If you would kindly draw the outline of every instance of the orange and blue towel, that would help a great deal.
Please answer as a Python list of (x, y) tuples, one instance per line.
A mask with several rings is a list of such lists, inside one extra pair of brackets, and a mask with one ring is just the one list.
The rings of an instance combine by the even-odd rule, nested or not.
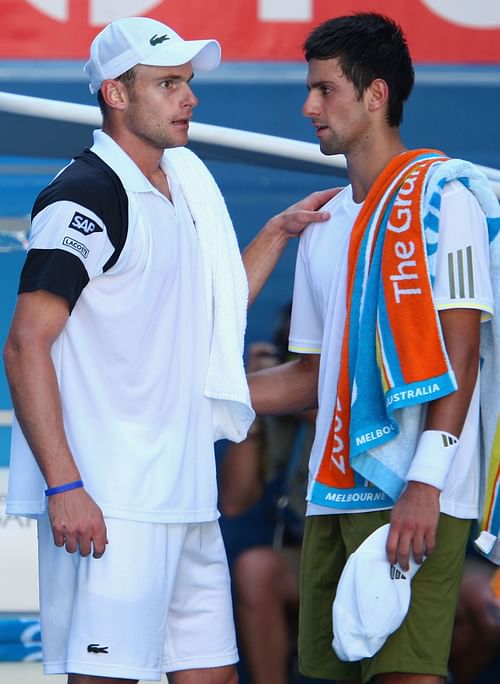
[[(310, 496), (315, 501), (315, 489), (322, 492), (321, 500), (325, 501), (324, 490), (353, 487), (357, 472), (396, 501), (406, 483), (405, 477), (419, 437), (422, 404), (455, 392), (456, 382), (443, 342), (438, 316), (433, 303), (432, 288), (439, 231), (439, 215), (442, 191), (448, 181), (459, 180), (476, 196), (487, 218), (492, 256), (492, 280), (500, 312), (500, 270), (493, 254), (500, 249), (500, 213), (498, 203), (485, 177), (471, 163), (449, 159), (436, 150), (416, 150), (403, 153), (392, 160), (375, 182), (354, 225), (349, 248), (347, 309), (335, 410), (323, 457)], [(491, 555), (499, 533), (500, 515), (498, 459), (500, 384), (494, 384), (494, 369), (500, 379), (500, 314), (482, 327), (495, 343), (482, 347), (482, 369), (489, 369), (489, 377), (482, 371), (483, 400), (487, 402), (488, 422), (496, 431), (485, 445), (483, 464), (490, 477), (483, 498), (483, 508), (490, 511), (481, 528), (490, 534)], [(332, 459), (345, 462), (343, 472), (332, 466)], [(484, 431), (485, 411), (481, 410)]]

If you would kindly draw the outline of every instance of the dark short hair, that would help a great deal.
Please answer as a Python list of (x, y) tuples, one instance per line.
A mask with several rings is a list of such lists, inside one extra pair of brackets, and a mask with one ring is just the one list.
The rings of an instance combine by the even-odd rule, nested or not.
[(314, 29), (309, 35), (304, 45), (305, 60), (317, 59), (321, 60), (337, 58), (343, 73), (353, 84), (360, 98), (375, 79), (380, 78), (386, 82), (389, 88), (388, 125), (396, 127), (401, 124), (403, 112), (403, 104), (410, 95), (414, 82), (414, 71), (406, 39), (400, 26), (390, 18), (376, 13), (356, 13), (351, 15), (337, 17), (326, 21)]

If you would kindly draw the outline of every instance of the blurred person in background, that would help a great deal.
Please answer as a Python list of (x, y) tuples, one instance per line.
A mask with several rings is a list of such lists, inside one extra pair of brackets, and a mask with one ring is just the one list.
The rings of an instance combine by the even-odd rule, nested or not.
[[(227, 518), (239, 518), (258, 503), (262, 515), (251, 518), (250, 525), (259, 524), (269, 529), (272, 536), (271, 544), (254, 546), (237, 553), (232, 569), (238, 635), (243, 657), (243, 663), (252, 684), (285, 684), (298, 678), (296, 657), (299, 596), (299, 561), (305, 511), (305, 497), (307, 485), (307, 463), (314, 433), (315, 410), (299, 414), (275, 417), (258, 417), (251, 427), (246, 440), (238, 444), (229, 444), (224, 453), (220, 471), (219, 499), (222, 514)], [(288, 353), (288, 338), (290, 322), (291, 304), (282, 310), (273, 342), (255, 342), (249, 348), (247, 370), (252, 372), (284, 363), (295, 355)]]
[(466, 560), (459, 596), (450, 655), (450, 684), (496, 684), (500, 677), (500, 570), (471, 549)]

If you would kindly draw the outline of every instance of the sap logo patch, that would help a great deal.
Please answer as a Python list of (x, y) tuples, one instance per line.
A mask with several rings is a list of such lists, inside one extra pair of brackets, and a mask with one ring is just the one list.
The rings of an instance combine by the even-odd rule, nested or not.
[(81, 254), (83, 258), (87, 258), (89, 251), (86, 246), (79, 242), (68, 236), (65, 236), (63, 239), (62, 244)]
[(96, 222), (89, 218), (77, 212), (76, 211), (68, 227), (75, 229), (85, 235), (91, 234), (95, 232), (103, 232), (103, 230)]

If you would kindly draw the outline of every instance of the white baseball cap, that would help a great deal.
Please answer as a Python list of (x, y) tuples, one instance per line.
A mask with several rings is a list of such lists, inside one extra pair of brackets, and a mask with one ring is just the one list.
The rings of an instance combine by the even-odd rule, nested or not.
[(411, 596), (411, 580), (421, 566), (411, 557), (409, 571), (403, 571), (399, 565), (393, 565), (387, 560), (386, 544), (390, 525), (386, 523), (368, 537), (348, 559), (341, 575), (332, 609), (333, 619), (333, 648), (340, 659), (344, 661), (354, 661), (373, 656), (384, 644), (388, 636), (398, 629), (408, 612)]
[(84, 69), (90, 80), (89, 88), (92, 93), (96, 93), (104, 80), (116, 78), (138, 64), (154, 66), (177, 66), (191, 62), (195, 70), (209, 71), (218, 67), (221, 59), (221, 49), (219, 43), (214, 39), (186, 41), (168, 26), (153, 19), (141, 17), (129, 17), (116, 20), (107, 25), (94, 39), (91, 45), (89, 61), (85, 64)]

